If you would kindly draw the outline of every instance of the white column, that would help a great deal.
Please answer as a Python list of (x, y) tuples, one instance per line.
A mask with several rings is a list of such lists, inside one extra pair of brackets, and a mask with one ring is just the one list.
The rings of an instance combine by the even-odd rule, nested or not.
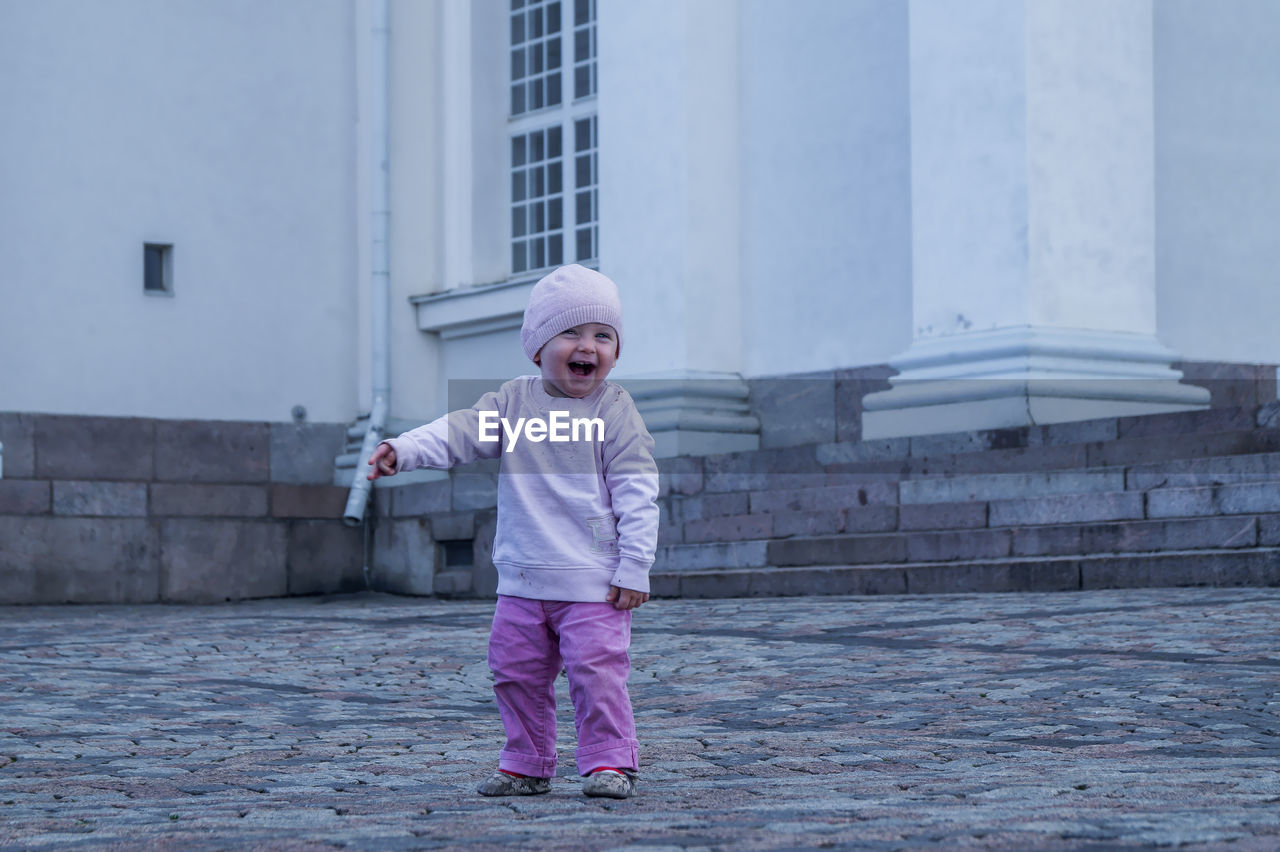
[(756, 420), (747, 413), (746, 384), (742, 380), (742, 331), (739, 272), (738, 65), (737, 10), (736, 0), (653, 0), (598, 0), (601, 271), (616, 279), (622, 294), (627, 336), (615, 374), (632, 390), (663, 455), (756, 448)]
[(908, 351), (890, 362), (901, 371), (889, 390), (865, 398), (865, 438), (1011, 426), (1203, 407), (1209, 399), (1207, 390), (1178, 384), (1177, 355), (1156, 341), (1155, 303), (1153, 55), (1151, 0), (968, 0), (962, 9), (948, 0), (910, 0), (914, 339)]

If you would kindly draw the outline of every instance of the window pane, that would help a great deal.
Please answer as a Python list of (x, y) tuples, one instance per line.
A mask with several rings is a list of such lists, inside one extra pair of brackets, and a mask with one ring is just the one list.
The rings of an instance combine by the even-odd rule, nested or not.
[(513, 46), (521, 43), (525, 40), (524, 19), (524, 13), (512, 15), (511, 22), (511, 43)]
[(591, 119), (582, 119), (576, 121), (574, 126), (575, 136), (575, 152), (582, 152), (591, 148)]
[(534, 110), (539, 109), (544, 105), (543, 94), (543, 79), (535, 79), (529, 83), (531, 90), (529, 108)]
[(559, 37), (546, 42), (546, 64), (548, 70), (558, 70), (561, 63), (561, 43)]
[(535, 268), (540, 268), (546, 266), (545, 247), (545, 241), (541, 240), (537, 240), (532, 242), (533, 252), (533, 264)]
[(523, 237), (526, 233), (526, 222), (525, 207), (521, 206), (515, 206), (512, 211), (512, 231), (513, 237)]
[(552, 35), (560, 32), (560, 2), (550, 2), (547, 7), (547, 32)]
[(529, 12), (530, 22), (529, 30), (531, 38), (540, 38), (543, 34), (543, 9), (539, 7), (533, 9)]
[(513, 10), (520, 9), (524, 4), (524, 0), (511, 0), (511, 9)]
[(512, 244), (512, 266), (513, 272), (519, 272), (523, 271), (527, 268), (525, 242), (519, 241)]
[(513, 166), (522, 166), (526, 161), (526, 140), (525, 136), (521, 135), (512, 138), (512, 162)]
[(562, 192), (562, 164), (558, 161), (553, 161), (548, 166), (548, 193), (555, 194)]
[(519, 83), (512, 86), (511, 95), (511, 111), (513, 115), (517, 115), (525, 111), (525, 83)]
[(533, 220), (530, 229), (532, 233), (539, 234), (546, 231), (546, 212), (544, 203), (536, 203), (532, 206)]
[(584, 155), (576, 157), (576, 187), (583, 187), (589, 186), (593, 182), (591, 179), (591, 164), (589, 155)]
[(590, 18), (590, 7), (589, 0), (575, 0), (575, 11), (574, 20), (575, 26), (583, 25), (589, 22)]
[(548, 265), (553, 266), (560, 266), (563, 262), (563, 238), (559, 233), (551, 235), (548, 239)]
[(580, 224), (584, 224), (592, 221), (594, 217), (591, 214), (591, 191), (585, 191), (576, 193), (576, 222)]
[(592, 246), (591, 231), (590, 227), (577, 230), (576, 235), (577, 260), (590, 259), (593, 255)]
[(548, 105), (559, 105), (561, 102), (561, 75), (558, 73), (553, 73), (547, 79), (548, 90), (547, 99)]
[(528, 135), (531, 145), (530, 162), (541, 162), (544, 158), (544, 137), (542, 132), (535, 132)]
[(539, 198), (546, 195), (545, 175), (545, 167), (539, 167), (532, 170), (533, 185), (531, 189), (531, 195), (535, 198)]
[(515, 202), (523, 201), (526, 197), (525, 190), (526, 182), (524, 172), (518, 170), (512, 174), (512, 201)]
[(548, 229), (554, 231), (558, 230), (562, 228), (562, 200), (559, 198), (553, 198), (548, 203)]
[(590, 58), (589, 52), (590, 46), (590, 29), (582, 29), (576, 31), (574, 35), (574, 59), (579, 62), (584, 61)]
[(548, 153), (548, 158), (559, 158), (561, 155), (561, 149), (562, 133), (559, 124), (547, 129)]

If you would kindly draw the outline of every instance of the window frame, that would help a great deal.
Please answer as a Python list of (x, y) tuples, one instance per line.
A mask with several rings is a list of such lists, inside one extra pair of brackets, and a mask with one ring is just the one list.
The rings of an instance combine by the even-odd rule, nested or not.
[[(598, 143), (587, 152), (590, 158), (590, 183), (578, 183), (576, 132), (577, 122), (590, 120), (598, 141), (596, 74), (596, 0), (508, 0), (505, 60), (508, 97), (506, 145), (508, 256), (510, 277), (526, 277), (571, 261), (597, 265), (599, 216), (598, 197)], [(514, 42), (515, 19), (539, 8), (547, 19), (551, 6), (558, 6), (560, 67), (553, 69), (543, 64), (537, 72), (544, 81), (560, 75), (560, 103), (514, 112), (516, 97), (510, 94), (516, 85), (526, 86), (526, 98), (532, 78), (529, 74), (515, 76), (516, 52), (528, 50), (529, 42)], [(516, 163), (517, 139), (529, 140), (534, 134), (548, 134), (552, 127), (558, 127), (561, 140), (559, 162), (545, 161), (546, 171), (541, 194), (536, 196), (537, 178), (529, 160)], [(589, 68), (590, 91), (582, 97), (571, 97), (580, 68)], [(589, 232), (590, 256), (578, 257), (579, 231)], [(589, 194), (589, 220), (578, 220), (579, 194)], [(585, 31), (590, 54), (579, 62), (574, 47)], [(561, 178), (559, 192), (551, 192), (553, 166), (558, 166)], [(589, 12), (585, 23), (577, 23), (578, 3), (583, 3)], [(557, 202), (560, 210), (559, 228), (551, 228), (552, 210)], [(542, 229), (535, 230), (539, 208), (543, 209)], [(545, 26), (538, 37), (545, 46), (547, 36)]]

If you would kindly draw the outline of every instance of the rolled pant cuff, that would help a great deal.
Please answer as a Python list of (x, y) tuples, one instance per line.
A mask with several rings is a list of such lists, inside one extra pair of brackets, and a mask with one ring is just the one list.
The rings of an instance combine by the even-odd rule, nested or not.
[(579, 774), (584, 776), (596, 768), (603, 766), (631, 769), (638, 769), (638, 740), (616, 740), (578, 748), (575, 753)]
[(556, 757), (544, 758), (536, 756), (509, 752), (504, 750), (500, 752), (499, 769), (524, 775), (545, 778), (554, 777), (556, 764)]

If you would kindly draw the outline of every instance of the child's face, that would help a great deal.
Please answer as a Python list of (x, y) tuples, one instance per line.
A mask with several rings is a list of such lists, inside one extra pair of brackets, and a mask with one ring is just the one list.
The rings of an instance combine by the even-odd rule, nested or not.
[(599, 323), (586, 323), (563, 331), (546, 343), (534, 359), (540, 369), (545, 391), (551, 396), (581, 398), (588, 396), (604, 381), (617, 360), (617, 334), (613, 327)]

